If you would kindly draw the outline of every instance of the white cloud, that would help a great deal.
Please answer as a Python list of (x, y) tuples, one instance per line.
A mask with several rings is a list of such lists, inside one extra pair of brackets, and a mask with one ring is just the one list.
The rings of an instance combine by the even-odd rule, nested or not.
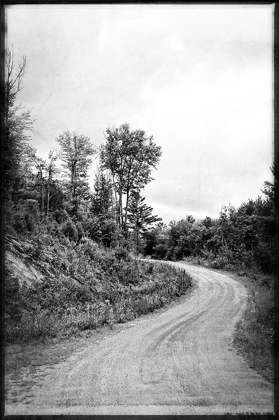
[(178, 5), (114, 5), (36, 6), (8, 8), (9, 43), (14, 43), (16, 51), (27, 55), (29, 63), (25, 79), (25, 88), (19, 96), (20, 101), (33, 109), (37, 116), (36, 129), (40, 134), (32, 140), (41, 155), (58, 146), (54, 139), (65, 129), (77, 129), (91, 138), (98, 145), (104, 141), (103, 132), (108, 125), (117, 125), (127, 122), (134, 128), (141, 128), (154, 135), (156, 143), (162, 145), (163, 155), (158, 169), (154, 174), (155, 179), (146, 189), (147, 202), (164, 218), (184, 217), (185, 213), (217, 215), (223, 202), (231, 202), (236, 205), (250, 196), (256, 196), (269, 173), (272, 157), (272, 6), (200, 6)]

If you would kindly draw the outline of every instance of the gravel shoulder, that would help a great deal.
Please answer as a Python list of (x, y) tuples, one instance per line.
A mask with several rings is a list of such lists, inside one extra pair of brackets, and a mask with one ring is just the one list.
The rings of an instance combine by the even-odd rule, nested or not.
[(55, 363), (48, 362), (41, 366), (37, 364), (19, 369), (17, 373), (7, 371), (6, 380), (6, 405), (5, 414), (23, 414), (27, 415), (62, 414), (217, 414), (247, 412), (268, 413), (273, 412), (273, 392), (272, 385), (253, 370), (248, 365), (232, 346), (235, 325), (242, 315), (247, 303), (247, 291), (242, 284), (225, 275), (206, 268), (193, 266), (182, 263), (168, 263), (185, 270), (194, 278), (196, 286), (191, 293), (164, 309), (125, 324), (116, 326), (114, 330), (104, 330), (85, 339), (80, 339), (80, 343)]

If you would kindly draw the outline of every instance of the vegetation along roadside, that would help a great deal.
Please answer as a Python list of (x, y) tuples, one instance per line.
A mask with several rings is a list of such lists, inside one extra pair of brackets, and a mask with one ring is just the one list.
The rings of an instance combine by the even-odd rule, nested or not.
[[(15, 343), (74, 335), (83, 330), (94, 329), (105, 324), (112, 325), (119, 322), (124, 322), (159, 308), (176, 297), (182, 295), (191, 285), (191, 279), (186, 273), (163, 264), (156, 264), (140, 261), (130, 256), (126, 249), (119, 247), (113, 250), (102, 249), (88, 239), (73, 249), (72, 244), (66, 240), (62, 246), (61, 242), (55, 241), (48, 245), (48, 254), (34, 257), (34, 246), (29, 242), (24, 254), (22, 249), (21, 260), (28, 258), (29, 269), (48, 270), (49, 275), (28, 285), (25, 281), (19, 281), (18, 277), (6, 266), (6, 343)], [(17, 254), (13, 253), (13, 268), (16, 263), (16, 256), (24, 244), (10, 238), (10, 253), (14, 252), (17, 245)]]
[[(226, 268), (222, 269), (210, 268), (213, 270), (227, 275), (245, 286), (248, 293), (248, 302), (244, 314), (236, 326), (233, 340), (233, 344), (239, 354), (241, 354), (248, 363), (250, 367), (254, 369), (266, 379), (272, 383), (274, 379), (274, 368), (275, 346), (274, 339), (275, 329), (276, 309), (274, 305), (274, 277), (269, 274), (263, 274), (260, 270), (247, 268), (233, 271), (230, 266), (230, 271)], [(189, 257), (184, 259), (188, 264), (208, 266), (206, 261), (193, 257)]]
[(247, 307), (243, 316), (236, 326), (234, 338), (234, 345), (240, 354), (245, 358), (249, 365), (264, 377), (272, 383), (274, 379), (274, 360), (275, 354), (274, 335), (275, 331), (274, 327), (275, 317), (274, 294), (274, 285), (272, 276), (251, 274), (245, 277), (234, 274), (234, 278), (244, 284), (248, 291), (249, 297)]
[[(238, 280), (243, 282), (251, 295), (249, 305), (242, 321), (238, 324), (235, 342), (250, 364), (267, 378), (272, 379), (274, 348), (273, 341), (274, 331), (273, 274), (275, 261), (274, 243), (276, 224), (274, 213), (274, 196), (278, 183), (278, 160), (274, 160), (272, 170), (274, 182), (265, 182), (261, 196), (243, 203), (238, 207), (223, 206), (218, 218), (207, 217), (196, 220), (191, 214), (166, 226), (145, 201), (144, 189), (153, 180), (152, 175), (157, 168), (162, 154), (161, 146), (156, 144), (153, 137), (141, 129), (131, 129), (127, 122), (117, 127), (106, 127), (104, 134), (104, 143), (97, 148), (86, 135), (66, 130), (56, 137), (59, 149), (49, 151), (48, 158), (43, 159), (30, 144), (34, 118), (29, 110), (19, 104), (17, 96), (21, 89), (26, 66), (26, 58), (16, 59), (10, 50), (5, 53), (4, 150), (5, 232), (6, 257), (5, 290), (5, 344), (10, 345), (66, 338), (107, 325), (111, 328), (117, 323), (122, 323), (161, 307), (191, 288), (191, 280), (186, 274), (165, 265), (138, 261), (139, 256), (162, 260), (184, 260), (196, 262), (210, 268), (239, 273)], [(93, 185), (89, 185), (89, 172), (94, 158), (98, 160)]]

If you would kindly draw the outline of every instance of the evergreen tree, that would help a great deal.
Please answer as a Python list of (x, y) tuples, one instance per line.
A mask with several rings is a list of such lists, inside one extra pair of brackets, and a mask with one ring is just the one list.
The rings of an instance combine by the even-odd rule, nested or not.
[(106, 176), (100, 168), (95, 176), (94, 189), (92, 199), (92, 204), (91, 208), (93, 213), (96, 215), (105, 215), (109, 213), (112, 209), (113, 203), (113, 197), (112, 184), (110, 179), (106, 177)]
[(127, 210), (128, 228), (131, 233), (136, 245), (136, 249), (139, 249), (139, 240), (148, 230), (153, 224), (162, 220), (162, 219), (157, 216), (152, 214), (153, 208), (149, 206), (145, 203), (145, 198), (141, 196), (138, 191), (132, 191), (130, 202)]

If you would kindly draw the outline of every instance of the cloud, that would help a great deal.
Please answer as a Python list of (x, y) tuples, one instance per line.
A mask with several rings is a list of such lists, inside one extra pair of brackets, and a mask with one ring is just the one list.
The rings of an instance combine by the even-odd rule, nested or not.
[(64, 129), (77, 130), (89, 136), (94, 144), (100, 145), (104, 140), (103, 133), (107, 126), (128, 123), (134, 128), (141, 128), (154, 137), (156, 143), (162, 146), (163, 155), (153, 181), (145, 190), (147, 203), (154, 206), (155, 212), (167, 221), (188, 214), (217, 216), (222, 204), (230, 202), (235, 205), (259, 193), (263, 182), (269, 177), (272, 158), (272, 6), (196, 6), (178, 5), (135, 5), (15, 6), (8, 9), (9, 44), (13, 42), (18, 53), (27, 55), (29, 63), (24, 81), (25, 87), (19, 95), (19, 100), (33, 109), (37, 119), (35, 126), (40, 135), (33, 137), (33, 144), (43, 156), (57, 146), (55, 139)]

